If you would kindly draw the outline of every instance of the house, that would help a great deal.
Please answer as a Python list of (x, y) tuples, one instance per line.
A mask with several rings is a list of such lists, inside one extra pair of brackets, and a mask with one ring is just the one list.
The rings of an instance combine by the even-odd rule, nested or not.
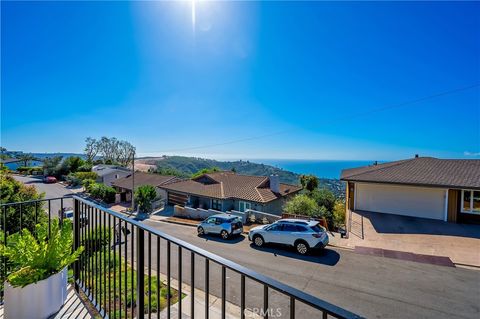
[(134, 177), (130, 172), (130, 174), (122, 178), (117, 179), (112, 182), (112, 186), (120, 193), (120, 201), (131, 201), (132, 190), (133, 182), (136, 190), (139, 186), (147, 185), (155, 186), (157, 193), (157, 197), (164, 199), (168, 198), (167, 197), (167, 192), (163, 189), (159, 188), (159, 186), (181, 180), (175, 176), (168, 176), (150, 173), (140, 172), (135, 172)]
[(190, 206), (194, 208), (211, 209), (222, 211), (227, 211), (234, 210), (243, 212), (248, 209), (256, 210), (279, 215), (282, 213), (282, 207), (288, 198), (302, 189), (301, 186), (292, 185), (280, 183), (278, 175), (273, 175), (269, 177), (240, 175), (233, 172), (225, 171), (205, 174), (193, 179), (175, 182), (160, 186), (160, 188), (164, 189), (167, 193), (168, 204), (173, 205)]
[(416, 154), (415, 158), (386, 163), (343, 170), (340, 179), (347, 182), (346, 193), (346, 203), (347, 209), (427, 218), (453, 222), (480, 222), (480, 160), (456, 159), (441, 159), (429, 157), (420, 157)]
[(119, 166), (113, 165), (100, 164), (92, 167), (92, 172), (94, 172), (98, 175), (97, 182), (102, 183), (108, 186), (111, 186), (112, 182), (117, 179), (125, 177), (130, 174), (131, 174), (131, 170), (127, 168)]

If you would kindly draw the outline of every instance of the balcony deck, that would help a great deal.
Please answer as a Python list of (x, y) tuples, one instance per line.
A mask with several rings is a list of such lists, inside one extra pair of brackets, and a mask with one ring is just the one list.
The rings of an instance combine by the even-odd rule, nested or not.
[[(48, 319), (87, 319), (94, 318), (89, 311), (84, 303), (75, 291), (73, 287), (70, 284), (68, 287), (68, 294), (66, 302), (59, 312), (53, 316)], [(0, 307), (0, 319), (4, 319), (4, 307), (2, 304)]]

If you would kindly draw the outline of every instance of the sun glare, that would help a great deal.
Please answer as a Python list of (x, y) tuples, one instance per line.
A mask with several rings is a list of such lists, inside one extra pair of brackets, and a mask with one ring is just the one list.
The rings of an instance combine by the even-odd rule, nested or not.
[(196, 20), (196, 7), (195, 0), (192, 0), (191, 13), (192, 29), (195, 34)]

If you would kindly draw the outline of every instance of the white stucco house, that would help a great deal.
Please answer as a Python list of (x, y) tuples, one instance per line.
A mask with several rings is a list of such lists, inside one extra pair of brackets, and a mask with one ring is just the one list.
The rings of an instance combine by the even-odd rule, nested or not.
[(341, 180), (346, 181), (346, 202), (347, 210), (393, 214), (464, 223), (480, 223), (480, 160), (472, 159), (443, 159), (416, 156), (415, 158), (380, 164), (343, 170), (341, 174)]
[(92, 172), (94, 172), (98, 175), (97, 182), (102, 183), (108, 186), (112, 186), (112, 182), (116, 180), (127, 176), (131, 174), (131, 170), (127, 168), (118, 166), (112, 165), (99, 164), (92, 167)]

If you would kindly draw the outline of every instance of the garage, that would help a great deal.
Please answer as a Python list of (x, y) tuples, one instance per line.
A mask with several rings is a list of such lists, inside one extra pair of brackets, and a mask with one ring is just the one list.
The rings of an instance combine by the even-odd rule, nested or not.
[(188, 200), (188, 196), (184, 194), (173, 192), (168, 192), (168, 205), (176, 205), (185, 206)]
[(444, 220), (445, 216), (445, 201), (446, 189), (439, 188), (396, 185), (365, 183), (355, 183), (354, 209), (373, 212), (386, 213), (426, 218)]

